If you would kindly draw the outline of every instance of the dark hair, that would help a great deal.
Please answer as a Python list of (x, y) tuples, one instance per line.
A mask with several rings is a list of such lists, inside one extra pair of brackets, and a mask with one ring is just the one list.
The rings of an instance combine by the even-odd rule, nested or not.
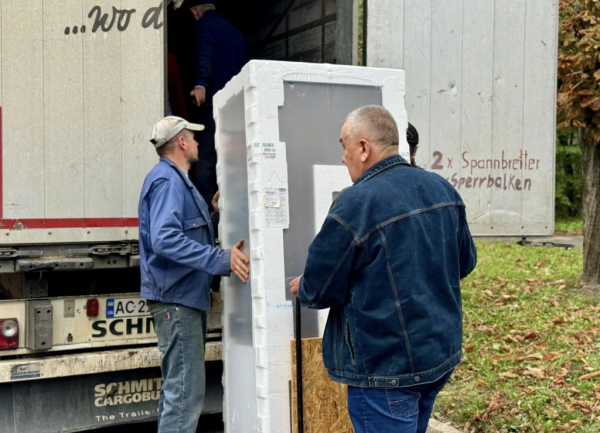
[(409, 145), (410, 153), (410, 162), (413, 167), (417, 167), (415, 160), (415, 156), (416, 148), (419, 143), (419, 137), (417, 129), (409, 121), (408, 126), (406, 133), (407, 141)]

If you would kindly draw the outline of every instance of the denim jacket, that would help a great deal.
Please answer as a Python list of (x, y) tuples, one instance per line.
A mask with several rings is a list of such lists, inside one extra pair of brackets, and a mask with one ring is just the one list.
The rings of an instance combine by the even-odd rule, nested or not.
[(413, 168), (401, 156), (392, 156), (376, 164), (341, 194), (332, 206), (321, 230), (311, 245), (298, 296), (303, 305), (316, 309), (331, 308), (323, 341), (323, 357), (330, 379), (357, 387), (393, 388), (433, 382), (457, 365), (461, 357), (462, 321), (460, 279), (468, 275), (476, 266), (476, 251), (466, 220), (465, 206), (457, 191), (439, 175)]
[(159, 162), (148, 174), (142, 188), (139, 205), (139, 238), (141, 281), (141, 296), (146, 299), (167, 303), (176, 303), (189, 307), (207, 311), (210, 307), (209, 291), (213, 275), (230, 275), (230, 252), (215, 247), (213, 222), (206, 204), (186, 175), (171, 161), (162, 157)]

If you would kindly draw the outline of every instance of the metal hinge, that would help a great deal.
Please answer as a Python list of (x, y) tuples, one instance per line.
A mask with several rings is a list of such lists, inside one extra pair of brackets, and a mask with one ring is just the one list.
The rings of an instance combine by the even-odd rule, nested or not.
[(116, 254), (125, 256), (126, 255), (138, 254), (139, 252), (138, 244), (117, 244), (113, 245), (100, 245), (89, 248), (79, 249), (68, 249), (69, 254), (74, 255), (97, 255), (99, 256), (114, 255)]
[(0, 259), (24, 258), (39, 257), (43, 256), (43, 251), (39, 250), (19, 250), (11, 248), (0, 248)]

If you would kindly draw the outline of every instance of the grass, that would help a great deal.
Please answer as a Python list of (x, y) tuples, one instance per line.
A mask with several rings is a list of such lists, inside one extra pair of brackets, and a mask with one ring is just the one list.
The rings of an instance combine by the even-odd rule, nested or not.
[(565, 250), (556, 248), (522, 247), (513, 244), (478, 242), (479, 261), (476, 271), (465, 280), (462, 290), (464, 317), (463, 361), (437, 400), (434, 416), (448, 419), (464, 431), (485, 432), (546, 432), (563, 431), (600, 432), (600, 302), (583, 295), (578, 283), (582, 270), (582, 252), (578, 249)]
[(555, 221), (555, 233), (559, 234), (578, 235), (583, 235), (583, 222), (582, 218), (569, 218), (567, 219), (561, 219)]

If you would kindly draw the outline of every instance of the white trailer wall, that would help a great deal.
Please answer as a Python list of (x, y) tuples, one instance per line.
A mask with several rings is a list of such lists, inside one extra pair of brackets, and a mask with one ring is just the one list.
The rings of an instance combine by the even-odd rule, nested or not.
[(477, 235), (552, 235), (554, 226), (555, 103), (558, 20), (558, 0), (375, 0), (368, 3), (367, 60), (368, 66), (404, 69), (406, 73), (406, 106), (409, 121), (417, 127), (421, 138), (416, 162), (424, 168), (437, 172), (456, 186), (465, 201), (472, 232)]
[(148, 140), (152, 125), (163, 116), (164, 108), (164, 85), (163, 10), (160, 1), (124, 0), (34, 0), (28, 1), (0, 0), (0, 116), (1, 175), (0, 180), (0, 239), (5, 244), (52, 242), (86, 242), (137, 239), (137, 202), (144, 176), (157, 161), (157, 156)]

